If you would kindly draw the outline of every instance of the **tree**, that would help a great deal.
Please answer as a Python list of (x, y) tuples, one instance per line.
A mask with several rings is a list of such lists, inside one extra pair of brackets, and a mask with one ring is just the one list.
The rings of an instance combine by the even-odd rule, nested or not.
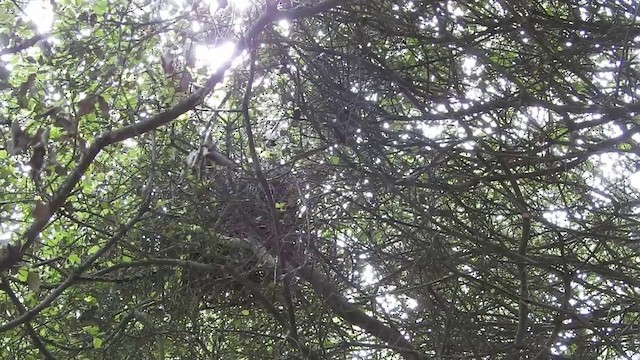
[(8, 359), (255, 359), (394, 358), (623, 359), (639, 353), (639, 190), (638, 5), (631, 1), (398, 1), (380, 0), (218, 1), (57, 1), (0, 3), (0, 130), (6, 146), (0, 151), (2, 192), (0, 357)]

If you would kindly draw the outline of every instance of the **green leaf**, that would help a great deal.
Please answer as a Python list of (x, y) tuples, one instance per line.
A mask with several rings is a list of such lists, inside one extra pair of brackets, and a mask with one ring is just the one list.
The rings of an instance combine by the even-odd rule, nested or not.
[(41, 284), (41, 280), (40, 277), (38, 273), (32, 270), (31, 272), (30, 270), (27, 276), (27, 284), (30, 289), (34, 292), (38, 292), (40, 288)]
[(75, 253), (73, 253), (69, 255), (67, 259), (69, 262), (69, 263), (73, 265), (78, 264), (81, 262), (81, 259), (79, 255)]
[(83, 329), (89, 334), (94, 337), (99, 333), (99, 329), (97, 326), (93, 325), (87, 325), (89, 326), (84, 326)]
[(245, 309), (246, 310), (242, 310), (241, 313), (243, 316), (247, 316), (250, 315), (250, 311)]
[(29, 269), (26, 267), (21, 267), (18, 271), (17, 278), (19, 281), (26, 282), (28, 278), (29, 273)]
[(102, 348), (103, 342), (103, 340), (102, 339), (98, 337), (94, 337), (92, 343), (94, 348), (97, 349)]
[(632, 145), (628, 143), (621, 143), (617, 145), (617, 148), (622, 151), (627, 152), (631, 150), (632, 149)]
[(105, 14), (108, 10), (109, 1), (97, 1), (93, 3), (92, 11), (97, 15), (101, 15)]
[(101, 248), (102, 247), (98, 245), (94, 245), (89, 248), (88, 253), (90, 255), (92, 255), (99, 251)]

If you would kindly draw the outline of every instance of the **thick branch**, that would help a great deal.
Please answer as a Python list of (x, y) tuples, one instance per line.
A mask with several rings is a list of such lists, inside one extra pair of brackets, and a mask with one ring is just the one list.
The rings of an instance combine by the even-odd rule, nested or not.
[[(527, 327), (527, 323), (529, 312), (529, 308), (526, 301), (520, 301), (519, 308), (519, 319), (516, 336), (514, 341), (515, 353), (514, 358), (520, 358), (520, 350), (523, 346)], [(522, 257), (526, 256), (530, 236), (531, 220), (531, 215), (528, 213), (523, 213), (522, 216), (523, 222), (521, 239), (518, 252)], [(527, 272), (527, 267), (525, 262), (518, 262), (518, 273), (520, 280), (520, 296), (524, 299), (529, 298)]]
[(354, 1), (352, 0), (325, 0), (311, 6), (301, 6), (290, 10), (277, 12), (277, 19), (288, 19), (290, 20), (308, 17), (310, 17), (329, 10), (339, 5), (346, 5)]
[(26, 40), (19, 44), (12, 47), (7, 48), (0, 50), (0, 55), (12, 54), (20, 52), (31, 47), (35, 45), (40, 41), (45, 39), (49, 34), (38, 34)]
[[(422, 354), (404, 337), (400, 331), (367, 314), (356, 305), (349, 302), (331, 282), (322, 274), (308, 265), (302, 264), (286, 263), (287, 271), (294, 271), (303, 279), (312, 285), (314, 289), (326, 302), (331, 309), (339, 316), (349, 323), (357, 326), (364, 330), (371, 335), (379, 339), (387, 344), (407, 360), (422, 360), (426, 359), (426, 355)], [(272, 266), (276, 266), (277, 262), (272, 256), (267, 253), (264, 247), (258, 239), (247, 239), (256, 255)]]
[(425, 355), (418, 352), (412, 344), (404, 337), (400, 331), (367, 314), (355, 304), (350, 303), (328, 279), (316, 270), (315, 270), (306, 265), (300, 266), (297, 270), (298, 274), (305, 280), (309, 282), (313, 287), (325, 300), (331, 309), (338, 315), (351, 324), (361, 328), (371, 335), (385, 342), (407, 360), (421, 360), (426, 359)]

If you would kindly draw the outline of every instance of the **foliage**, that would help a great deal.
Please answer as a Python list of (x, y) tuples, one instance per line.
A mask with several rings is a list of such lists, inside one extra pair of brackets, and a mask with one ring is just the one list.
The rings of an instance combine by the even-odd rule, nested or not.
[(0, 359), (165, 359), (538, 358), (622, 359), (640, 353), (639, 262), (639, 49), (638, 4), (631, 1), (400, 1), (380, 0), (218, 1), (66, 0), (22, 3), (16, 0), (0, 3), (0, 132), (5, 144), (0, 150), (1, 216)]

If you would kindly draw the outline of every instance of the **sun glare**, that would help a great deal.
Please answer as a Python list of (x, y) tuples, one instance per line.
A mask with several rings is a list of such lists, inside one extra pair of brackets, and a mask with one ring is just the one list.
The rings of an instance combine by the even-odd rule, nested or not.
[[(229, 5), (233, 6), (234, 9), (241, 11), (245, 10), (251, 6), (253, 1), (249, 0), (231, 0), (227, 2), (229, 3)], [(203, 3), (208, 4), (210, 12), (213, 13), (220, 7), (220, 1), (216, 0), (208, 0)]]
[(24, 10), (25, 15), (24, 17), (28, 20), (32, 21), (36, 26), (39, 33), (44, 33), (49, 32), (52, 28), (54, 17), (53, 9), (51, 5), (48, 1), (38, 0), (31, 0)]
[(196, 67), (205, 67), (212, 72), (220, 68), (220, 66), (229, 60), (234, 54), (236, 45), (230, 41), (219, 46), (212, 47), (205, 45), (198, 45), (196, 48)]

